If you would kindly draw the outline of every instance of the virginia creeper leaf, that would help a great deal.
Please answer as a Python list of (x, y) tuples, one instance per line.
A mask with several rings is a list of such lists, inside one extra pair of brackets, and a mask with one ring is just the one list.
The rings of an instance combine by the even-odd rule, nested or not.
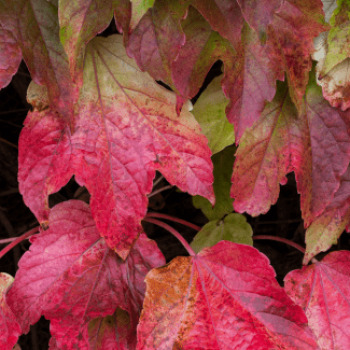
[(164, 257), (157, 247), (155, 242), (150, 240), (142, 233), (130, 253), (127, 260), (123, 262), (107, 245), (104, 239), (100, 236), (87, 204), (81, 201), (71, 200), (55, 206), (50, 213), (50, 225), (49, 229), (31, 237), (30, 240), (32, 244), (29, 251), (24, 254), (19, 263), (19, 269), (16, 274), (16, 279), (7, 295), (8, 303), (17, 318), (25, 334), (29, 329), (29, 325), (37, 322), (42, 314), (47, 319), (51, 320), (51, 333), (55, 339), (58, 348), (71, 349), (76, 347), (88, 350), (88, 324), (94, 318), (112, 315), (118, 306), (128, 312), (135, 328), (140, 314), (145, 290), (144, 277), (150, 269), (166, 264)]
[(215, 204), (214, 208), (206, 198), (199, 196), (193, 196), (193, 204), (196, 208), (201, 209), (210, 221), (222, 219), (225, 214), (230, 214), (233, 210), (233, 200), (230, 196), (231, 178), (234, 159), (235, 146), (231, 146), (212, 156), (212, 159), (214, 167), (214, 181), (213, 185), (215, 196)]
[(20, 326), (17, 321), (13, 313), (7, 304), (6, 299), (6, 293), (9, 288), (14, 281), (13, 277), (6, 273), (0, 273), (0, 327), (1, 331), (0, 336), (0, 349), (5, 350), (12, 350), (22, 332)]
[(271, 67), (278, 67), (286, 72), (290, 93), (292, 100), (296, 105), (299, 112), (301, 111), (303, 98), (308, 80), (309, 72), (312, 67), (310, 55), (314, 51), (313, 39), (317, 37), (320, 33), (329, 29), (329, 26), (324, 23), (323, 18), (322, 2), (319, 0), (311, 0), (307, 1), (301, 0), (287, 0), (283, 2), (279, 11), (275, 13), (274, 18), (268, 27), (266, 47), (271, 63)]
[(228, 101), (223, 93), (220, 82), (222, 75), (213, 80), (199, 97), (195, 104), (192, 112), (201, 127), (203, 134), (207, 137), (209, 146), (213, 154), (218, 153), (226, 147), (233, 144), (235, 140), (233, 125), (228, 122), (225, 113), (225, 109), (227, 105)]
[(242, 214), (233, 213), (228, 215), (223, 219), (219, 221), (215, 220), (210, 222), (203, 226), (201, 230), (197, 233), (192, 242), (191, 246), (196, 253), (200, 252), (204, 248), (208, 247), (212, 247), (220, 241), (224, 240), (236, 243), (246, 244), (253, 245), (252, 235), (253, 233), (251, 226), (247, 223), (246, 219)]
[(301, 269), (292, 271), (284, 278), (285, 286), (285, 290), (295, 303), (301, 306), (308, 318), (308, 324), (316, 336), (318, 344), (322, 350), (348, 350), (350, 333), (349, 329), (350, 315), (350, 285), (349, 281), (350, 269), (350, 251), (340, 251), (330, 253), (322, 259), (322, 261), (309, 266), (305, 266)]
[(279, 195), (279, 184), (285, 184), (287, 181), (286, 174), (292, 170), (291, 157), (292, 150), (300, 148), (298, 122), (297, 112), (288, 94), (288, 89), (285, 83), (277, 83), (278, 88), (276, 95), (272, 102), (267, 104), (258, 121), (250, 128), (245, 131), (239, 145), (236, 155), (236, 159), (233, 170), (232, 177), (231, 197), (235, 198), (234, 207), (236, 211), (241, 213), (245, 211), (254, 216), (265, 213), (269, 210), (270, 206), (276, 203)]
[(41, 224), (47, 225), (49, 212), (48, 195), (59, 191), (69, 180), (73, 174), (71, 158), (72, 148), (70, 137), (70, 130), (68, 124), (53, 110), (48, 105), (48, 96), (46, 87), (38, 85), (32, 81), (28, 88), (27, 99), (32, 105), (34, 109), (32, 113), (29, 111), (24, 123), (24, 127), (21, 132), (19, 140), (19, 153), (18, 158), (19, 168), (18, 172), (19, 190), (23, 196), (23, 200), (35, 215)]
[(181, 48), (178, 57), (172, 64), (172, 80), (178, 94), (185, 100), (189, 98), (193, 98), (198, 92), (202, 85), (208, 72), (214, 63), (219, 59), (225, 62), (228, 70), (235, 64), (231, 62), (236, 59), (236, 53), (230, 42), (212, 29), (208, 23), (196, 9), (190, 6), (188, 10), (188, 14), (186, 18), (182, 23), (182, 27), (186, 37), (186, 42)]
[(237, 62), (230, 72), (229, 66), (225, 65), (225, 76), (222, 82), (223, 90), (227, 98), (229, 98), (230, 102), (226, 109), (226, 114), (228, 119), (234, 126), (236, 137), (236, 143), (237, 145), (245, 129), (249, 127), (257, 120), (258, 120), (266, 102), (272, 100), (276, 91), (276, 79), (284, 80), (283, 75), (279, 74), (278, 70), (269, 65), (270, 60), (267, 55), (265, 48), (260, 42), (257, 33), (246, 24), (242, 28), (242, 43), (236, 45), (235, 47), (238, 54)]
[(48, 94), (53, 108), (57, 108), (65, 120), (72, 124), (73, 122), (73, 104), (77, 96), (77, 91), (72, 82), (69, 72), (68, 58), (59, 39), (58, 6), (58, 0), (35, 0), (31, 1), (23, 0), (6, 1), (6, 7), (12, 22), (13, 34), (22, 52), (24, 61), (26, 62), (32, 78), (37, 84), (46, 86), (48, 90)]
[(60, 32), (59, 31), (60, 40), (68, 56), (70, 73), (73, 80), (78, 86), (82, 86), (83, 70), (83, 61), (85, 50), (85, 46), (96, 34), (100, 33), (109, 26), (113, 15), (113, 5), (116, 5), (118, 0), (88, 0), (80, 1), (60, 0), (58, 16), (59, 16)]
[(234, 45), (241, 40), (241, 32), (244, 21), (241, 11), (240, 7), (236, 0), (231, 1), (219, 0), (191, 0), (191, 5), (197, 8), (197, 9), (209, 23), (213, 30), (217, 31), (223, 37), (227, 39)]
[(154, 269), (148, 273), (145, 280), (147, 285), (146, 293), (137, 333), (138, 340), (137, 349), (155, 349), (159, 350), (179, 348), (184, 349), (253, 349), (262, 350), (282, 348), (291, 349), (319, 349), (313, 335), (307, 326), (307, 319), (301, 308), (293, 303), (275, 279), (275, 273), (267, 258), (252, 246), (222, 241), (212, 247), (203, 249), (198, 255), (191, 257), (178, 257), (163, 267)]
[(148, 200), (146, 195), (151, 191), (156, 168), (160, 171), (170, 183), (193, 195), (198, 194), (207, 198), (214, 204), (212, 165), (210, 158), (211, 154), (205, 136), (201, 134), (199, 126), (190, 112), (190, 104), (185, 105), (179, 117), (176, 113), (176, 101), (175, 94), (155, 83), (147, 73), (142, 73), (133, 60), (127, 57), (119, 34), (106, 38), (95, 38), (89, 44), (85, 58), (84, 83), (80, 96), (76, 119), (76, 130), (72, 142), (74, 146), (77, 161), (75, 165), (76, 179), (80, 185), (85, 185), (91, 194), (91, 209), (101, 235), (106, 238), (107, 244), (125, 259), (133, 242), (136, 238), (141, 227), (139, 222), (146, 214)]
[(142, 71), (146, 71), (156, 80), (160, 80), (172, 87), (171, 74), (171, 64), (177, 58), (180, 48), (185, 42), (185, 36), (181, 27), (181, 20), (186, 14), (187, 6), (187, 0), (182, 1), (164, 0), (156, 0), (153, 7), (147, 11), (129, 37), (127, 49), (128, 55), (134, 58)]
[[(1, 52), (0, 59), (0, 89), (4, 88), (11, 82), (13, 75), (15, 75), (17, 71), (22, 59), (22, 55), (21, 50), (18, 45), (12, 34), (8, 29), (3, 26), (2, 20), (0, 13), (0, 52)], [(3, 4), (0, 1), (0, 12), (1, 14), (2, 9), (1, 8)]]
[(296, 154), (293, 158), (294, 170), (296, 178), (298, 191), (301, 196), (301, 208), (306, 227), (308, 227), (315, 218), (320, 215), (331, 202), (340, 184), (340, 176), (344, 174), (348, 166), (350, 159), (350, 111), (343, 112), (333, 108), (323, 99), (322, 93), (320, 87), (316, 84), (314, 71), (311, 71), (309, 81), (303, 103), (303, 112), (299, 118), (304, 121), (304, 125), (301, 129), (301, 138), (304, 149), (304, 154)]
[(340, 186), (333, 199), (322, 214), (315, 219), (307, 230), (305, 235), (306, 249), (303, 261), (303, 265), (307, 265), (311, 258), (323, 251), (327, 251), (332, 245), (337, 243), (337, 240), (343, 232), (350, 219), (350, 168), (347, 168), (346, 172), (340, 177)]
[(339, 187), (340, 176), (345, 172), (350, 160), (350, 114), (332, 108), (323, 98), (321, 90), (315, 82), (314, 73), (310, 72), (310, 79), (303, 104), (303, 113), (298, 114), (288, 96), (285, 84), (280, 83), (281, 90), (277, 93), (275, 99), (267, 105), (259, 120), (244, 134), (237, 153), (232, 179), (231, 196), (235, 198), (234, 207), (236, 211), (241, 213), (245, 211), (254, 216), (267, 212), (272, 204), (276, 203), (279, 191), (279, 183), (286, 184), (286, 179), (285, 175), (293, 169), (296, 175), (297, 189), (301, 196), (301, 210), (307, 228), (315, 218), (321, 214), (330, 203)]
[(280, 10), (281, 4), (283, 4), (283, 0), (265, 0), (261, 1), (257, 0), (237, 0), (240, 7), (243, 15), (249, 26), (259, 33), (265, 31), (267, 26), (273, 19), (273, 15)]
[(132, 4), (132, 13), (130, 23), (130, 27), (131, 31), (134, 30), (134, 29), (139, 22), (143, 16), (148, 10), (148, 9), (153, 7), (155, 0), (130, 0)]
[(89, 350), (112, 350), (116, 349), (125, 350), (131, 350), (136, 349), (136, 329), (131, 328), (130, 318), (127, 312), (119, 308), (118, 307), (112, 316), (107, 316), (103, 318), (97, 318), (91, 321), (88, 328), (89, 334), (89, 342), (90, 346)]

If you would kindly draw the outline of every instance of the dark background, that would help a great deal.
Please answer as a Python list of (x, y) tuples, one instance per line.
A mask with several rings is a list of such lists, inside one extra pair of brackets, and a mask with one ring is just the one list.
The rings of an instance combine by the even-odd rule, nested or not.
[[(0, 239), (4, 239), (19, 236), (30, 229), (38, 225), (37, 220), (24, 203), (18, 189), (17, 175), (18, 167), (18, 140), (22, 126), (30, 106), (26, 101), (26, 92), (31, 79), (26, 64), (22, 61), (18, 72), (7, 87), (0, 91)], [(255, 218), (244, 214), (253, 229), (254, 235), (271, 235), (287, 238), (299, 244), (304, 246), (305, 231), (300, 210), (300, 199), (296, 189), (295, 175), (291, 172), (288, 176), (288, 184), (280, 187), (281, 191), (277, 202), (266, 215), (261, 215)], [(193, 207), (191, 196), (185, 193), (178, 193), (174, 187), (150, 198), (149, 210), (167, 214), (180, 218), (201, 226), (209, 222), (201, 211)], [(267, 256), (276, 272), (278, 282), (283, 286), (283, 278), (290, 271), (301, 267), (303, 254), (294, 248), (278, 242), (272, 241), (254, 241), (254, 246)], [(172, 235), (163, 229), (147, 222), (143, 222), (143, 226), (148, 237), (154, 239), (165, 256), (167, 263), (179, 255), (188, 256), (187, 252), (180, 242)], [(31, 327), (31, 331), (26, 335), (22, 335), (18, 342), (23, 350), (47, 350), (50, 336), (49, 329), (49, 322), (42, 317), (38, 323)], [(27, 240), (22, 242), (3, 257), (0, 261), (0, 272), (5, 272), (15, 276), (20, 258), (29, 248), (30, 244)], [(50, 206), (73, 198), (80, 187), (72, 179), (60, 192), (50, 196)], [(218, 61), (212, 68), (200, 92), (192, 101), (194, 104), (200, 94), (213, 78), (221, 73), (222, 62)], [(167, 222), (182, 234), (190, 244), (196, 233), (194, 230), (179, 224)], [(349, 237), (345, 232), (339, 240), (338, 244), (330, 250), (350, 250)], [(111, 24), (101, 35), (106, 36), (117, 32), (113, 20)], [(80, 198), (88, 201), (89, 195), (85, 188), (80, 188)], [(156, 187), (156, 190), (169, 184), (164, 178)], [(320, 259), (326, 254), (322, 253), (316, 257)], [(6, 245), (0, 245), (1, 250)], [(156, 179), (161, 175), (157, 173)]]

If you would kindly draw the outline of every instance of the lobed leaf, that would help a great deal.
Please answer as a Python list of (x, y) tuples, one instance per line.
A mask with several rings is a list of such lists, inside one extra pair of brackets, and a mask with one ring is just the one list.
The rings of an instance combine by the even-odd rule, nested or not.
[(349, 344), (350, 300), (349, 278), (350, 266), (350, 252), (346, 251), (331, 252), (320, 261), (309, 266), (305, 266), (301, 269), (292, 271), (284, 278), (285, 286), (285, 290), (295, 303), (301, 306), (308, 318), (308, 324), (316, 336), (318, 344), (322, 350), (343, 350), (348, 349)]

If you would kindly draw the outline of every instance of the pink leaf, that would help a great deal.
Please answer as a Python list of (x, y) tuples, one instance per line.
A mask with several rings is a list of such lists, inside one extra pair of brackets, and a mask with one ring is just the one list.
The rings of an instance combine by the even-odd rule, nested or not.
[(80, 349), (88, 349), (88, 323), (94, 318), (112, 315), (118, 306), (129, 313), (132, 321), (132, 327), (136, 328), (137, 320), (140, 314), (145, 290), (144, 277), (149, 270), (165, 264), (165, 259), (154, 242), (150, 240), (142, 233), (130, 253), (125, 263), (107, 246), (103, 238), (99, 235), (87, 204), (80, 201), (73, 200), (56, 205), (50, 212), (50, 228), (30, 238), (32, 244), (29, 251), (24, 254), (19, 263), (19, 267), (14, 284), (7, 296), (8, 303), (17, 318), (25, 333), (29, 331), (29, 325), (37, 322), (42, 314), (47, 319), (51, 320), (51, 332), (57, 343), (58, 348), (72, 349), (79, 344)]
[(16, 343), (20, 335), (22, 334), (20, 326), (17, 321), (12, 311), (9, 307), (6, 301), (6, 293), (8, 289), (9, 289), (13, 282), (13, 277), (5, 273), (0, 273), (0, 330), (1, 328), (0, 337), (0, 350), (11, 350)]
[(323, 350), (346, 350), (349, 348), (350, 328), (350, 283), (349, 279), (350, 271), (350, 252), (346, 251), (340, 251), (328, 254), (322, 261), (309, 266), (305, 266), (300, 270), (291, 271), (284, 279), (286, 292), (305, 312), (310, 326), (317, 338), (318, 343)]
[(302, 310), (291, 301), (275, 279), (275, 273), (267, 258), (251, 246), (222, 241), (210, 248), (206, 248), (194, 257), (178, 257), (164, 267), (152, 270), (146, 276), (147, 289), (139, 326), (137, 330), (138, 338), (137, 349), (199, 349), (243, 349), (265, 350), (270, 349), (319, 349), (313, 335), (307, 325), (307, 319)]

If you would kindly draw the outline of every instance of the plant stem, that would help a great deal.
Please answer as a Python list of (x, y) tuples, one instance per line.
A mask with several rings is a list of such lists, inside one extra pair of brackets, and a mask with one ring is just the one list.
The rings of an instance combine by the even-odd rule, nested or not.
[(164, 176), (162, 175), (154, 182), (153, 187), (154, 189), (163, 178), (164, 180)]
[(35, 227), (22, 235), (18, 237), (2, 250), (0, 252), (0, 259), (9, 251), (18, 244), (22, 241), (28, 238), (39, 231), (39, 227)]
[(165, 190), (169, 189), (173, 187), (173, 185), (168, 185), (166, 186), (165, 186), (149, 194), (148, 197), (149, 198)]
[(195, 256), (196, 254), (192, 248), (187, 242), (175, 229), (163, 222), (155, 219), (149, 218), (145, 218), (144, 221), (157, 225), (165, 229), (175, 236), (183, 245), (191, 256)]
[(266, 240), (273, 240), (288, 244), (289, 245), (297, 249), (303, 253), (304, 255), (305, 253), (305, 249), (298, 244), (293, 242), (290, 240), (283, 238), (274, 236), (264, 235), (260, 235), (256, 236), (251, 237), (255, 240), (261, 239)]
[(147, 218), (153, 217), (156, 218), (161, 218), (182, 224), (191, 228), (197, 231), (201, 231), (201, 227), (186, 221), (181, 219), (176, 218), (166, 214), (159, 213), (155, 213), (151, 212), (153, 213), (146, 213), (148, 214), (144, 217)]

